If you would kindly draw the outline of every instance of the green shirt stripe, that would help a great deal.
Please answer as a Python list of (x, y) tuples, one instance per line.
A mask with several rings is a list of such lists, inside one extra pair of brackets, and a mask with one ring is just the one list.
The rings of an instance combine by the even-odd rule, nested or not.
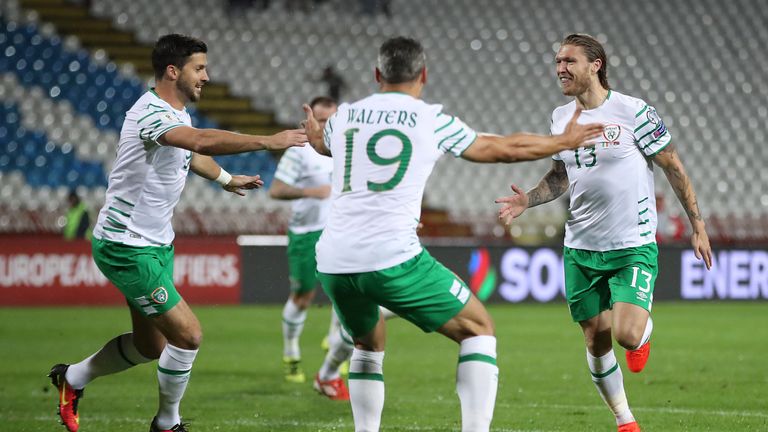
[(640, 211), (638, 215), (641, 215), (645, 213), (650, 209), (647, 208), (645, 209), (641, 211)]
[[(658, 128), (654, 128), (652, 129), (641, 137), (637, 139), (637, 142), (640, 142), (649, 135), (656, 131), (657, 129)], [(665, 131), (659, 138), (664, 136), (665, 135), (667, 131)]]
[(646, 236), (651, 234), (653, 232), (649, 231), (646, 231), (648, 232), (641, 233), (640, 236)]
[(644, 202), (650, 198), (648, 197), (643, 198), (642, 200), (638, 201), (638, 204), (640, 204)]
[(186, 125), (182, 123), (177, 123), (179, 124), (174, 124), (164, 129), (159, 132), (153, 132), (158, 138), (168, 131), (177, 127), (183, 126), (187, 126)]
[(619, 366), (617, 362), (613, 367), (606, 372), (604, 373), (595, 373), (591, 371), (590, 372), (593, 377), (598, 378), (602, 378), (606, 377), (611, 374), (617, 370)]
[(157, 110), (150, 113), (149, 113), (137, 121), (137, 123), (140, 123), (146, 119), (154, 114), (160, 113), (163, 112), (168, 112), (167, 110), (161, 109), (162, 110)]
[(115, 196), (115, 199), (126, 205), (131, 206), (129, 207), (134, 207), (135, 205), (126, 200), (119, 197)]
[(643, 225), (649, 222), (649, 220), (647, 219), (645, 220), (644, 220), (640, 222), (639, 221), (639, 225)]
[(649, 105), (645, 105), (635, 116), (635, 118), (639, 117), (641, 115), (647, 110), (648, 106)]
[(108, 206), (108, 210), (114, 211), (114, 212), (126, 217), (130, 217), (130, 214), (127, 213), (121, 210), (110, 206), (109, 208)]
[(453, 134), (445, 138), (438, 143), (438, 148), (440, 148), (444, 142), (454, 137), (460, 133), (464, 130), (464, 127)]
[(641, 149), (644, 150), (651, 146), (652, 145), (657, 142), (666, 135), (666, 130), (663, 134), (654, 140), (650, 142)]
[(455, 116), (451, 116), (451, 118), (446, 124), (435, 130), (435, 134), (436, 133), (446, 128), (452, 124), (455, 120)]
[(106, 217), (107, 221), (113, 225), (115, 227), (121, 229), (125, 229), (128, 227), (109, 216)]
[(102, 228), (107, 231), (119, 233), (123, 233), (126, 231), (122, 229), (117, 229), (105, 226)]
[(493, 365), (497, 365), (497, 361), (494, 357), (477, 353), (473, 353), (475, 354), (470, 354), (459, 357), (458, 363), (461, 363), (469, 361), (478, 361), (488, 363)]
[(634, 130), (635, 134), (636, 133), (648, 124), (650, 123), (650, 120), (646, 120), (646, 122), (645, 122)]
[(450, 152), (460, 143), (469, 135), (467, 134), (465, 134), (456, 141), (451, 147), (446, 150), (449, 152)]

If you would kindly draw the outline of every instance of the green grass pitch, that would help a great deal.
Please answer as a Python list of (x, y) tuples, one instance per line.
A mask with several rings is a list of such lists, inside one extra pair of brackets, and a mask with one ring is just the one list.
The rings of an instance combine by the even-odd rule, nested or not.
[[(654, 311), (655, 329), (651, 358), (645, 372), (635, 375), (624, 369), (626, 389), (633, 411), (645, 431), (768, 431), (768, 303), (658, 303)], [(315, 394), (309, 383), (303, 385), (283, 383), (281, 359), (280, 306), (243, 306), (239, 307), (194, 307), (203, 325), (205, 336), (182, 407), (182, 414), (192, 425), (191, 431), (352, 431), (351, 409), (347, 403), (329, 401)], [(587, 372), (582, 338), (576, 325), (570, 322), (565, 305), (504, 305), (489, 308), (497, 325), (500, 382), (492, 431), (616, 431), (612, 416), (599, 398)], [(129, 320), (126, 308), (73, 308), (0, 309), (0, 431), (64, 431), (55, 418), (55, 394), (45, 375), (54, 362), (75, 362), (96, 350), (109, 338), (128, 329)], [(384, 368), (387, 395), (382, 422), (382, 431), (459, 431), (459, 403), (454, 389), (457, 346), (439, 335), (427, 335), (401, 319), (388, 322), (388, 347)], [(147, 431), (156, 407), (155, 363), (92, 381), (81, 404), (81, 431)], [(327, 330), (329, 311), (328, 307), (311, 308), (302, 341), (305, 371), (311, 377), (322, 362), (321, 339)], [(623, 368), (623, 349), (616, 350)]]

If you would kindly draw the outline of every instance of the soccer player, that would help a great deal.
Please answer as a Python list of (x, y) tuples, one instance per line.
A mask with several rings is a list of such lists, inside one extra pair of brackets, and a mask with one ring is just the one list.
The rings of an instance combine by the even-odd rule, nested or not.
[(244, 190), (261, 187), (260, 176), (231, 175), (219, 167), (209, 155), (228, 154), (267, 149), (282, 149), (307, 142), (303, 130), (284, 131), (272, 136), (243, 135), (215, 129), (193, 129), (185, 104), (200, 100), (202, 88), (208, 80), (206, 44), (199, 40), (175, 34), (160, 37), (154, 47), (151, 57), (157, 85), (144, 94), (127, 113), (122, 129), (115, 162), (109, 178), (105, 204), (100, 213), (93, 234), (92, 246), (94, 260), (101, 271), (126, 297), (134, 331), (116, 336), (91, 356), (75, 364), (56, 364), (49, 375), (59, 392), (59, 414), (62, 422), (70, 432), (76, 432), (79, 427), (79, 405), (85, 386), (95, 378), (124, 370), (136, 365), (158, 359), (159, 407), (150, 427), (151, 432), (167, 431), (182, 432), (187, 430), (180, 418), (179, 408), (202, 337), (199, 321), (173, 285), (173, 232), (171, 218), (190, 170), (203, 177), (218, 182), (225, 190), (242, 196)]
[(564, 135), (544, 136), (522, 133), (504, 136), (478, 134), (458, 118), (442, 112), (442, 106), (428, 104), (419, 99), (427, 79), (426, 56), (420, 43), (410, 38), (398, 37), (387, 40), (380, 48), (375, 76), (381, 91), (351, 104), (342, 104), (322, 130), (307, 105), (307, 133), (311, 144), (320, 154), (332, 155), (333, 167), (331, 213), (317, 246), (317, 262), (320, 281), (333, 303), (343, 326), (353, 338), (355, 346), (350, 365), (349, 386), (355, 431), (378, 431), (384, 402), (384, 377), (382, 371), (385, 343), (385, 326), (378, 307), (383, 306), (427, 332), (437, 331), (460, 344), (456, 385), (461, 404), (462, 431), (488, 431), (491, 423), (497, 387), (496, 342), (492, 320), (482, 304), (456, 275), (434, 259), (420, 244), (417, 234), (423, 192), (429, 175), (439, 157), (446, 153), (475, 162), (512, 162), (538, 159), (579, 145), (601, 133), (602, 125), (577, 125), (575, 113)]
[[(290, 382), (304, 383), (306, 379), (300, 364), (300, 352), (299, 341), (307, 315), (307, 309), (313, 300), (318, 282), (316, 274), (315, 246), (325, 224), (329, 209), (331, 188), (332, 160), (319, 154), (309, 146), (288, 149), (280, 160), (269, 193), (273, 199), (292, 200), (292, 213), (288, 229), (288, 248), (289, 280), (291, 293), (283, 308), (282, 319), (282, 329), (284, 342), (283, 359), (285, 366), (285, 379)], [(337, 111), (337, 103), (329, 97), (317, 97), (311, 101), (310, 107), (319, 123), (323, 125), (328, 118)]]
[(563, 132), (573, 112), (581, 110), (582, 120), (605, 123), (602, 136), (588, 145), (556, 154), (551, 168), (537, 186), (526, 193), (513, 184), (514, 195), (496, 200), (502, 205), (498, 216), (508, 224), (527, 208), (551, 201), (570, 190), (569, 218), (566, 224), (564, 259), (566, 294), (571, 316), (583, 329), (587, 350), (587, 363), (597, 390), (614, 414), (620, 432), (640, 431), (630, 410), (624, 390), (622, 373), (612, 349), (612, 335), (626, 351), (627, 366), (633, 372), (641, 372), (648, 358), (653, 324), (650, 315), (657, 272), (657, 249), (655, 238), (657, 220), (652, 161), (661, 167), (689, 217), (693, 230), (691, 241), (695, 255), (711, 268), (711, 248), (693, 188), (671, 140), (671, 135), (655, 108), (642, 100), (611, 90), (607, 80), (607, 59), (602, 45), (589, 35), (572, 34), (564, 39), (555, 58), (557, 75), (564, 95), (574, 97), (574, 101), (553, 110), (551, 130), (553, 134)]

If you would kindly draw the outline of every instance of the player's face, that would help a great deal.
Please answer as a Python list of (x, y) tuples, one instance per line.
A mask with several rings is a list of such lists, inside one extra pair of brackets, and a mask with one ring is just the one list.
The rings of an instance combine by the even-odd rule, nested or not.
[(582, 47), (574, 45), (562, 45), (555, 58), (557, 76), (564, 95), (569, 96), (576, 96), (585, 93), (591, 84), (591, 70), (593, 63), (589, 62), (584, 52)]
[(337, 105), (323, 105), (317, 104), (312, 110), (314, 115), (321, 127), (325, 127), (324, 126), (326, 122), (337, 110)]
[(181, 70), (181, 73), (177, 82), (177, 87), (187, 98), (191, 102), (196, 102), (200, 100), (202, 88), (209, 79), (207, 72), (207, 55), (204, 53), (196, 53), (191, 55), (186, 63)]

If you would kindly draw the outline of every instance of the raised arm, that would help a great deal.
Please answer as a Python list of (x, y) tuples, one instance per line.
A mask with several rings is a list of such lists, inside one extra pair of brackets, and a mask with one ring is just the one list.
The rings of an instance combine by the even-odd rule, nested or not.
[(262, 136), (241, 134), (217, 129), (199, 129), (187, 126), (179, 126), (167, 131), (158, 139), (162, 144), (186, 149), (202, 155), (220, 155), (233, 154), (261, 150), (280, 150), (294, 146), (303, 146), (307, 139), (303, 129), (286, 130), (270, 136)]
[(263, 186), (263, 182), (258, 175), (254, 176), (236, 175), (231, 175), (224, 170), (209, 156), (193, 153), (190, 168), (194, 173), (204, 178), (218, 182), (225, 190), (244, 197), (244, 190), (255, 189), (259, 188)]
[(696, 196), (691, 182), (679, 157), (674, 144), (670, 143), (653, 157), (654, 162), (664, 171), (665, 175), (689, 218), (693, 231), (691, 242), (696, 257), (704, 260), (707, 269), (711, 268), (712, 252), (705, 226), (698, 204)]
[(509, 224), (514, 219), (521, 215), (527, 208), (536, 206), (553, 200), (562, 195), (568, 188), (569, 184), (564, 162), (555, 160), (550, 170), (540, 181), (538, 185), (526, 193), (520, 189), (515, 185), (510, 186), (515, 193), (515, 195), (499, 198), (494, 202), (504, 204), (499, 211), (499, 217), (505, 224)]
[(602, 133), (603, 125), (595, 123), (583, 125), (576, 123), (581, 111), (577, 108), (562, 135), (547, 136), (527, 133), (518, 133), (506, 136), (479, 134), (475, 142), (464, 151), (461, 157), (474, 162), (503, 162), (507, 163), (540, 159), (558, 153), (559, 151), (581, 147), (589, 140), (597, 137)]

